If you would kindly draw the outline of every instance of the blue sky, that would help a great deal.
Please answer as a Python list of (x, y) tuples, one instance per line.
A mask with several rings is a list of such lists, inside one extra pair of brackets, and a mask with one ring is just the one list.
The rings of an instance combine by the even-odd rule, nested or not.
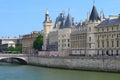
[[(56, 17), (58, 16), (60, 12), (64, 11), (66, 15), (68, 14), (68, 10), (70, 7), (70, 15), (74, 17), (76, 22), (79, 22), (81, 20), (85, 20), (86, 18), (86, 14), (87, 12), (91, 12), (91, 10), (93, 6), (93, 0), (0, 0), (0, 39), (3, 36), (8, 36), (12, 37), (21, 35), (31, 33), (29, 32), (35, 31), (39, 31), (43, 29), (43, 23), (44, 19), (45, 11), (47, 8), (49, 11), (49, 13), (53, 22), (55, 22)], [(99, 13), (100, 13), (101, 10), (103, 10), (106, 17), (108, 17), (110, 15), (115, 15), (120, 14), (120, 0), (95, 0), (95, 5)]]

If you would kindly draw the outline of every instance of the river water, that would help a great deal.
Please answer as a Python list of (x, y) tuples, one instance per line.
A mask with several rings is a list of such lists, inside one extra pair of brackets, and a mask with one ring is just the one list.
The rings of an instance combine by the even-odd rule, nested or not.
[(33, 66), (23, 65), (8, 64), (6, 63), (0, 63), (0, 80), (120, 80), (120, 74), (118, 73), (114, 73), (98, 72), (84, 71), (68, 70), (60, 69), (46, 68)]

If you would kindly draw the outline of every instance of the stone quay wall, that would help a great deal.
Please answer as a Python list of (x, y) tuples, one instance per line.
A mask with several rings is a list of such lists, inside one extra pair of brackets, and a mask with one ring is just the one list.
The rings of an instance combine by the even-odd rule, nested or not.
[(82, 70), (86, 70), (101, 71), (116, 72), (120, 72), (120, 57), (102, 57), (104, 56), (100, 57), (82, 57), (74, 56), (70, 57), (72, 56), (66, 57), (52, 57), (48, 56), (50, 57), (40, 56), (29, 56), (28, 59), (28, 64), (33, 65), (42, 66), (49, 67), (60, 68), (71, 69)]

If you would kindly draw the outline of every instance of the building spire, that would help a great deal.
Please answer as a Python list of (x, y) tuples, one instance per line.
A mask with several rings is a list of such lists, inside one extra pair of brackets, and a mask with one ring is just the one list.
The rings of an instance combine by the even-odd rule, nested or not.
[(94, 4), (90, 15), (89, 20), (93, 22), (96, 20), (96, 21), (100, 20), (97, 10), (95, 6)]
[(47, 8), (45, 14), (45, 19), (44, 23), (51, 23), (52, 21), (50, 18), (49, 13)]
[(70, 8), (68, 8), (68, 15), (70, 12)]
[(95, 0), (93, 0), (93, 5), (95, 5)]
[(48, 9), (46, 9), (46, 14), (49, 14)]

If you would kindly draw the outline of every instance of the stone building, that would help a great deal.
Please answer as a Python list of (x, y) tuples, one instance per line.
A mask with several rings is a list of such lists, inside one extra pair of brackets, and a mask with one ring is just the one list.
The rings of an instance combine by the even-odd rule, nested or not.
[(83, 22), (81, 20), (78, 25), (77, 23), (76, 26), (72, 28), (71, 37), (71, 46), (72, 54), (77, 55), (85, 55), (89, 54), (92, 55), (96, 54), (95, 49), (96, 49), (95, 42), (95, 26), (96, 26), (101, 22), (101, 18), (103, 20), (104, 17), (101, 16), (105, 16), (104, 15), (102, 12), (100, 18), (97, 11), (97, 10), (95, 6), (94, 4), (90, 15), (88, 13), (87, 16), (87, 20)]
[(95, 4), (93, 7), (90, 16), (88, 13), (87, 18), (87, 20), (83, 22), (82, 21), (74, 27), (72, 28), (71, 37), (71, 47), (72, 55), (114, 55), (114, 54), (118, 55), (120, 51), (120, 45), (119, 47), (120, 41), (119, 39), (120, 35), (119, 37), (120, 31), (119, 32), (120, 28), (120, 18), (117, 14), (117, 16), (110, 16), (109, 18), (105, 18), (104, 15), (103, 11), (102, 10), (99, 17), (96, 7), (95, 8)]
[(38, 32), (34, 31), (30, 34), (23, 35), (21, 40), (22, 44), (22, 53), (28, 54), (29, 53), (34, 53), (35, 51), (33, 47), (33, 43), (35, 39), (36, 39), (39, 34)]
[(52, 24), (53, 24), (51, 19), (50, 18), (49, 13), (48, 15), (48, 11), (46, 11), (45, 17), (45, 21), (43, 22), (44, 28), (44, 41), (43, 50), (56, 51), (69, 50), (70, 48), (70, 38), (71, 28), (73, 25), (73, 19), (70, 15), (68, 12), (67, 18), (63, 12), (61, 13), (60, 14), (56, 19), (56, 21), (54, 26), (54, 28)]
[(54, 27), (53, 28), (53, 24), (49, 16), (48, 11), (46, 11), (45, 20), (43, 24), (44, 26), (44, 50), (55, 51), (60, 51), (67, 50), (71, 51), (70, 55), (112, 55), (117, 54), (117, 56), (120, 52), (120, 39), (119, 41), (120, 33), (120, 15), (114, 16), (110, 16), (109, 18), (105, 18), (103, 11), (100, 12), (100, 16), (98, 13), (95, 5), (94, 4), (90, 14), (88, 12), (87, 17), (88, 18), (84, 21), (80, 21), (79, 23), (74, 23), (74, 21), (73, 17), (71, 17), (69, 13), (67, 14), (69, 15), (65, 16), (64, 12), (60, 13), (60, 14), (56, 19)]
[(106, 55), (116, 55), (114, 54), (118, 55), (120, 52), (120, 17), (119, 19), (120, 16), (118, 15), (116, 16), (111, 16), (107, 19), (101, 22), (99, 25), (95, 27), (96, 31), (95, 34), (96, 40), (95, 38), (96, 42), (95, 40), (96, 44), (96, 48), (97, 52), (96, 52), (99, 56), (99, 54)]
[(17, 46), (21, 46), (21, 38), (19, 37), (20, 38), (14, 37), (15, 38), (6, 37), (2, 37), (0, 40), (0, 52), (3, 52), (8, 50), (6, 49), (10, 46), (16, 47)]

